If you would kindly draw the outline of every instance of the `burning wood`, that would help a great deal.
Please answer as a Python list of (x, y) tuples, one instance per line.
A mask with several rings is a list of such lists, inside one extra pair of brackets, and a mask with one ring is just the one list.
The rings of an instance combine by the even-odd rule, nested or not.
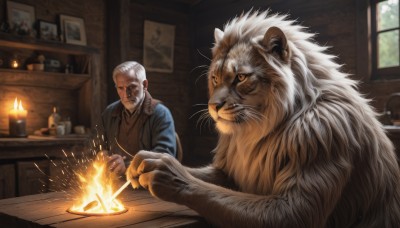
[(107, 210), (106, 206), (105, 206), (103, 201), (100, 196), (96, 193), (96, 198), (97, 196), (98, 200), (100, 203), (102, 207), (104, 212), (107, 212)]
[[(98, 205), (98, 202), (100, 202), (104, 210), (105, 211), (106, 211), (105, 206), (104, 208), (103, 202), (100, 196), (96, 193), (96, 197), (98, 198), (98, 201), (93, 201), (86, 205), (83, 209), (86, 211)], [(130, 181), (127, 181), (124, 185), (119, 188), (112, 196), (110, 200), (112, 200), (116, 198), (128, 185), (129, 187)]]
[(120, 201), (115, 198), (122, 192), (122, 190), (129, 185), (129, 182), (126, 183), (119, 189), (113, 194), (113, 186), (112, 179), (109, 174), (107, 167), (107, 159), (104, 159), (104, 154), (97, 156), (96, 160), (94, 161), (91, 169), (87, 171), (87, 175), (83, 175), (82, 173), (77, 173), (81, 183), (81, 189), (83, 190), (83, 194), (79, 199), (72, 207), (68, 209), (68, 212), (83, 215), (107, 215), (118, 214), (126, 212), (127, 210)]
[(83, 210), (86, 211), (91, 209), (92, 208), (97, 206), (98, 205), (98, 201), (93, 201), (91, 202), (84, 207)]

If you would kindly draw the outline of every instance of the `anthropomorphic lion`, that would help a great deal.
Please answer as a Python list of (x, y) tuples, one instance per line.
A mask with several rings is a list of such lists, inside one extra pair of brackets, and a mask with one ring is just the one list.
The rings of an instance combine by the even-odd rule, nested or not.
[(400, 227), (400, 172), (393, 146), (368, 103), (356, 90), (356, 83), (339, 70), (340, 66), (333, 61), (334, 57), (323, 52), (327, 49), (312, 42), (312, 34), (306, 33), (302, 27), (280, 15), (271, 15), (267, 12), (250, 12), (232, 20), (221, 30), (215, 29), (215, 45), (212, 50), (213, 57), (209, 70), (209, 113), (216, 123), (220, 135), (213, 162), (207, 167), (195, 169), (183, 166), (171, 156), (144, 151), (139, 152), (129, 167), (127, 175), (129, 179), (139, 177), (139, 183), (160, 199), (185, 205), (196, 211), (212, 224), (221, 227), (303, 227), (307, 228), (336, 227)]

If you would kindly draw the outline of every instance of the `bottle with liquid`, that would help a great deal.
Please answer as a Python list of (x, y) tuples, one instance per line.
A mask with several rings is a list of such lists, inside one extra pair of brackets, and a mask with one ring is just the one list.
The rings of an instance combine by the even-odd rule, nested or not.
[(58, 115), (56, 107), (53, 107), (53, 112), (48, 118), (48, 128), (53, 128), (57, 127), (57, 126), (59, 123), (61, 118), (59, 114)]

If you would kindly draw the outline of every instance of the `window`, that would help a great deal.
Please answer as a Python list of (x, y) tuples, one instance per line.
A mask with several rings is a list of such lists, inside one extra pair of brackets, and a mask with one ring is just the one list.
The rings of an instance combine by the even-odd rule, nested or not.
[(371, 58), (372, 64), (372, 79), (389, 79), (400, 78), (400, 52), (399, 37), (400, 30), (399, 23), (399, 0), (371, 0), (371, 40), (372, 54)]

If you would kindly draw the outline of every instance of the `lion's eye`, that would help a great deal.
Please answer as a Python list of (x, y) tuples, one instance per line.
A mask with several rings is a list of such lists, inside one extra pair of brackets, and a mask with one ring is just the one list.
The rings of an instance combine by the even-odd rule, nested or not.
[(239, 82), (243, 82), (249, 75), (249, 74), (240, 73), (238, 74), (237, 75), (237, 79)]

